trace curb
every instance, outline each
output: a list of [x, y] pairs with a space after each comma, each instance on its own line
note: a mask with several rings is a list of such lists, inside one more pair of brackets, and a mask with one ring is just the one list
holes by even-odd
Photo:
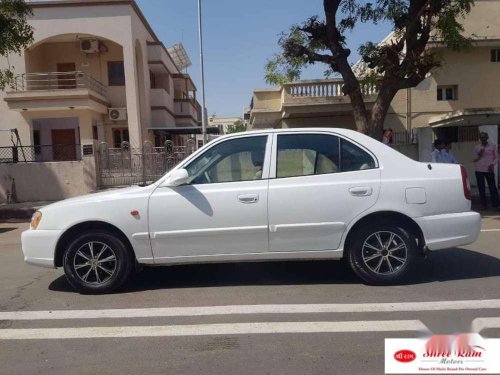
[[29, 220], [37, 209], [38, 208], [0, 208], [0, 221], [4, 220], [15, 219], [24, 219]]

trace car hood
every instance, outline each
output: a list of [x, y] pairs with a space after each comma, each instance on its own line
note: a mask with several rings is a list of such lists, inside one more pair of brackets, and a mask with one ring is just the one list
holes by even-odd
[[140, 186], [135, 186], [126, 188], [114, 189], [85, 195], [67, 199], [51, 204], [40, 209], [42, 212], [46, 211], [50, 211], [56, 209], [70, 207], [92, 202], [92, 203], [96, 203], [110, 200], [117, 199], [130, 195], [144, 194], [146, 196], [150, 194], [154, 190], [155, 186], [153, 185], [150, 185], [142, 187]]

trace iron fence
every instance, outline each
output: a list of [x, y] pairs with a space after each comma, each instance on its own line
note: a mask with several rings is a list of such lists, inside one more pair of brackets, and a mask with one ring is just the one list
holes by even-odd
[[79, 144], [73, 144], [69, 145], [47, 145], [25, 146], [0, 147], [0, 163], [41, 162], [75, 161], [81, 160], [81, 148]]
[[408, 145], [414, 143], [415, 143], [415, 141], [413, 133], [405, 131], [401, 132], [393, 132], [393, 136], [392, 143], [394, 145]]
[[172, 141], [166, 141], [162, 147], [153, 147], [152, 142], [146, 141], [141, 148], [132, 148], [128, 142], [123, 142], [120, 148], [111, 148], [104, 142], [100, 144], [98, 151], [99, 181], [100, 187], [107, 187], [148, 184], [157, 180], [181, 161], [195, 151], [196, 145], [194, 140], [188, 140], [185, 146], [175, 146]]

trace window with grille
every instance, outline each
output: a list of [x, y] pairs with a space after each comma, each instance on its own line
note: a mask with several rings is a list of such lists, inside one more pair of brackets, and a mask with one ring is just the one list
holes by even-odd
[[440, 101], [446, 101], [457, 100], [458, 98], [458, 86], [454, 85], [449, 85], [451, 86], [438, 86], [437, 89], [437, 100]]
[[493, 62], [500, 62], [500, 49], [491, 49], [490, 61]]

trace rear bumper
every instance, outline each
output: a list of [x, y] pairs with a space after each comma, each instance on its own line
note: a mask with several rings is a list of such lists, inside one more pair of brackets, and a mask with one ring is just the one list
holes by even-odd
[[22, 250], [24, 254], [24, 258], [25, 262], [32, 265], [50, 268], [55, 268], [55, 250], [57, 242], [62, 232], [58, 230], [28, 230], [23, 232], [21, 237], [22, 243]]
[[468, 211], [470, 212], [456, 213], [422, 217], [414, 219], [421, 228], [423, 232], [427, 248], [430, 250], [436, 250], [470, 244], [474, 242], [479, 236], [481, 225], [481, 217], [479, 213]]

